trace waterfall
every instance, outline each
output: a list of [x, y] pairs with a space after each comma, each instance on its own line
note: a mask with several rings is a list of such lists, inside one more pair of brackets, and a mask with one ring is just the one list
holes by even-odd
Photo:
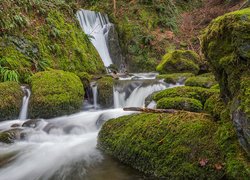
[[28, 119], [27, 118], [28, 110], [28, 106], [31, 93], [31, 92], [27, 87], [23, 86], [21, 87], [23, 91], [25, 94], [23, 98], [22, 103], [21, 111], [19, 115], [19, 119], [22, 120]]
[[113, 64], [109, 53], [108, 44], [108, 37], [109, 29], [114, 25], [110, 23], [107, 15], [104, 15], [98, 12], [91, 11], [87, 10], [81, 10], [77, 12], [77, 17], [79, 21], [82, 28], [86, 34], [92, 36], [91, 41], [95, 47], [99, 54], [105, 66], [107, 67]]
[[125, 71], [125, 66], [120, 46], [119, 45], [118, 35], [115, 29], [115, 28], [114, 24], [110, 23], [108, 16], [99, 12], [96, 12], [88, 10], [79, 10], [77, 13], [77, 18], [83, 31], [90, 37], [92, 43], [98, 52], [105, 66], [105, 67], [109, 67], [111, 64], [115, 64], [120, 71]]

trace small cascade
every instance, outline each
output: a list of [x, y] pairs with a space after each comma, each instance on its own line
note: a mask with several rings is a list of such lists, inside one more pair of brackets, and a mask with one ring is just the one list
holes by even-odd
[[108, 16], [99, 12], [96, 12], [88, 10], [79, 10], [77, 13], [77, 17], [81, 27], [86, 34], [90, 37], [92, 43], [98, 52], [105, 66], [105, 67], [109, 67], [111, 64], [115, 64], [118, 68], [124, 67], [122, 53], [121, 54], [121, 49], [119, 45], [118, 36], [115, 30], [114, 24], [110, 23]]
[[25, 94], [23, 98], [22, 104], [21, 111], [19, 115], [19, 119], [22, 120], [28, 119], [27, 118], [28, 110], [28, 106], [31, 93], [30, 89], [26, 88], [28, 87], [23, 86], [21, 87], [23, 91]]
[[97, 109], [98, 107], [97, 98], [98, 100], [98, 95], [97, 86], [96, 82], [92, 82], [94, 83], [91, 83], [92, 92], [93, 96], [93, 101], [94, 109]]

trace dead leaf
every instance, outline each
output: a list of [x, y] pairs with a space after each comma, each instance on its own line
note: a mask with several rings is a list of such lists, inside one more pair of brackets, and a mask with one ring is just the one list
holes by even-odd
[[206, 166], [208, 162], [208, 159], [204, 158], [199, 160], [199, 165], [202, 167]]

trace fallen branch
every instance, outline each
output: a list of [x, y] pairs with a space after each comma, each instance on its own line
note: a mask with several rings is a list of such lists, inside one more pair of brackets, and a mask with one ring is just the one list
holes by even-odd
[[132, 107], [127, 107], [122, 109], [125, 111], [137, 111], [149, 113], [174, 113], [178, 112], [178, 110], [170, 109], [154, 109], [148, 108]]

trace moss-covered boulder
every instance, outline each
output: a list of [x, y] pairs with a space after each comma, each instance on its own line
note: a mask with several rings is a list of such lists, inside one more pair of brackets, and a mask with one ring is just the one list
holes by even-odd
[[198, 87], [180, 86], [181, 87], [177, 87], [166, 89], [157, 93], [153, 96], [153, 100], [158, 101], [163, 98], [178, 97], [195, 99], [199, 100], [203, 105], [205, 102], [211, 95], [219, 93], [219, 90], [215, 89], [209, 89]]
[[15, 129], [12, 129], [0, 132], [0, 142], [3, 143], [10, 144], [14, 142], [16, 140], [20, 140], [22, 136], [22, 129], [18, 128], [13, 128]]
[[23, 93], [19, 84], [15, 82], [3, 82], [5, 83], [0, 83], [0, 121], [5, 120], [14, 119], [18, 118], [18, 116], [20, 112], [22, 104]]
[[249, 94], [250, 60], [250, 7], [242, 10], [226, 14], [214, 20], [207, 28], [204, 33], [202, 40], [202, 50], [206, 58], [210, 64], [215, 75], [219, 83], [223, 100], [230, 106], [231, 111], [231, 115], [237, 130], [240, 142], [240, 143], [250, 155], [250, 124], [249, 105], [250, 99]]
[[203, 74], [198, 76], [188, 78], [185, 82], [185, 85], [188, 86], [193, 86], [206, 88], [210, 88], [216, 84], [217, 84], [217, 83], [213, 74], [209, 73], [205, 73], [207, 74]]
[[121, 161], [149, 175], [155, 176], [159, 178], [174, 179], [211, 179], [232, 178], [247, 179], [250, 174], [249, 167], [246, 161], [246, 157], [241, 154], [242, 152], [237, 144], [237, 140], [234, 129], [230, 129], [229, 125], [221, 126], [213, 121], [211, 117], [201, 113], [181, 112], [173, 114], [141, 114], [125, 116], [107, 121], [103, 126], [99, 134], [98, 141], [98, 147], [107, 153], [117, 158]]
[[97, 81], [98, 98], [98, 102], [101, 106], [106, 108], [114, 106], [113, 105], [113, 89], [114, 81], [112, 77], [107, 76], [102, 78]]
[[174, 109], [190, 111], [194, 112], [198, 112], [202, 111], [203, 107], [203, 106], [199, 100], [189, 98], [177, 97], [172, 97], [167, 98], [163, 98], [158, 101], [157, 102], [157, 108], [162, 109]]
[[160, 63], [157, 67], [156, 70], [161, 73], [163, 74], [166, 73], [179, 73], [190, 72], [194, 74], [197, 74], [199, 71], [199, 61], [200, 63], [199, 57], [195, 52], [187, 50], [176, 50], [171, 52], [170, 52], [165, 55]]
[[83, 101], [84, 93], [83, 85], [79, 77], [72, 73], [59, 70], [50, 70], [52, 71], [47, 71], [36, 73], [31, 79], [31, 86], [32, 92], [30, 104], [30, 114], [31, 118], [50, 118], [58, 116], [70, 114], [78, 111], [81, 109]]
[[195, 75], [192, 73], [173, 73], [171, 74], [165, 74], [159, 75], [158, 74], [157, 79], [164, 79], [165, 82], [171, 84], [181, 83], [185, 82], [186, 79]]

